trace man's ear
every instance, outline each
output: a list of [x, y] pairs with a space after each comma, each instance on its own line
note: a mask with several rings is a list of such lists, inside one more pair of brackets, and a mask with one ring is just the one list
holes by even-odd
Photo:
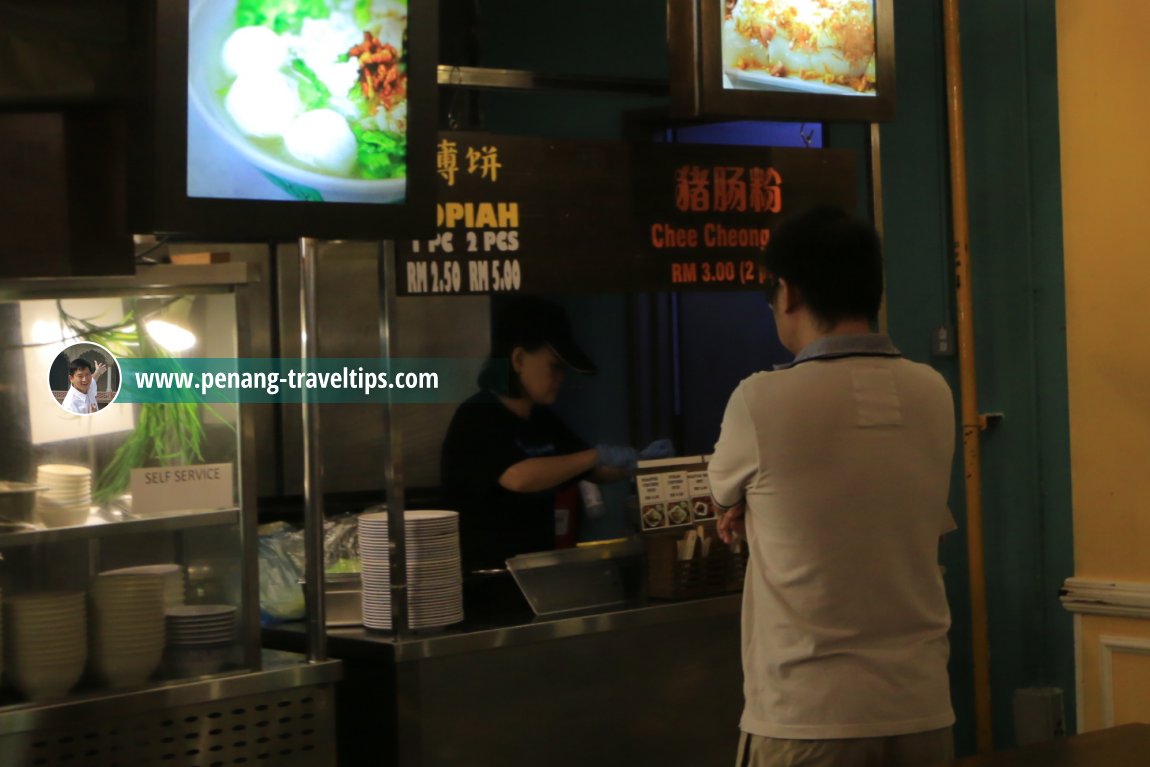
[[792, 313], [802, 306], [802, 299], [801, 292], [784, 278], [780, 278], [778, 290], [776, 296], [776, 302], [780, 310], [784, 313]]
[[517, 345], [511, 352], [510, 357], [512, 368], [516, 374], [523, 372], [522, 371], [523, 362], [526, 354], [526, 348]]

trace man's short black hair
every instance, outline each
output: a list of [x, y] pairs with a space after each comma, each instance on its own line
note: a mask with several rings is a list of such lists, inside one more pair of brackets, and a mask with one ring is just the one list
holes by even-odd
[[765, 268], [776, 278], [784, 279], [799, 292], [801, 299], [820, 322], [830, 327], [845, 319], [863, 319], [876, 322], [883, 294], [883, 267], [880, 241], [874, 226], [837, 207], [819, 206], [787, 219], [773, 233], [764, 254]]
[[94, 372], [95, 369], [92, 363], [80, 356], [69, 364], [69, 379], [80, 369], [86, 369], [90, 372]]

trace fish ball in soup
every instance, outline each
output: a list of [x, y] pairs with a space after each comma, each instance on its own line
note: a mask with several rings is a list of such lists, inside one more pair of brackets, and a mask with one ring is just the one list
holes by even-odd
[[276, 72], [287, 62], [289, 52], [287, 43], [270, 29], [263, 26], [249, 26], [235, 30], [225, 42], [222, 52], [222, 62], [225, 70], [231, 76], [262, 72]]
[[284, 134], [285, 145], [289, 153], [299, 161], [321, 170], [339, 174], [349, 174], [355, 165], [357, 157], [357, 145], [355, 137], [344, 117], [329, 109], [319, 109], [307, 112], [297, 117]]
[[240, 130], [247, 135], [259, 138], [280, 137], [302, 109], [297, 86], [290, 78], [279, 72], [261, 72], [242, 75], [235, 80], [225, 99], [225, 108]]

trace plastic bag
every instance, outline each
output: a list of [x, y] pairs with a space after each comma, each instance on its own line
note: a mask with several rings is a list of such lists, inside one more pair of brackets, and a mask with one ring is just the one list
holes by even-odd
[[358, 538], [358, 514], [347, 513], [334, 516], [325, 521], [325, 573], [360, 573]]
[[277, 522], [259, 527], [259, 557], [261, 622], [265, 625], [272, 625], [279, 622], [302, 619], [306, 613], [303, 590], [301, 586], [305, 559], [303, 533], [282, 522]]

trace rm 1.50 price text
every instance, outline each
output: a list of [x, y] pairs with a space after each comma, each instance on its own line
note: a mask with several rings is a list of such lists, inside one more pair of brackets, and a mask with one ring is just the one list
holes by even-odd
[[516, 291], [520, 289], [522, 278], [519, 259], [492, 259], [463, 262], [454, 260], [434, 261], [409, 261], [406, 265], [406, 294], [431, 294], [482, 293]]

